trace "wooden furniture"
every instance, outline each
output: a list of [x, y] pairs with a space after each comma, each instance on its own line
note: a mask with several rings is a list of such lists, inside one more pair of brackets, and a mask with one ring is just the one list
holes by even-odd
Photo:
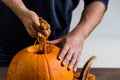
[[[96, 75], [96, 80], [120, 80], [120, 68], [91, 68], [90, 73], [92, 73]], [[7, 68], [0, 68], [0, 80], [6, 80], [5, 77], [6, 79], [7, 69]], [[79, 72], [82, 70], [79, 68], [78, 71]]]

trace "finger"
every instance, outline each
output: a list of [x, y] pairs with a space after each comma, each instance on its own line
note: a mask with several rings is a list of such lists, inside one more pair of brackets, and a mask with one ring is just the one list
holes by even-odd
[[48, 37], [49, 36], [51, 32], [49, 28], [48, 30], [42, 30], [41, 32], [44, 36]]
[[69, 49], [66, 56], [65, 57], [62, 63], [63, 67], [64, 66], [71, 60], [73, 54], [73, 50], [71, 49]]
[[58, 58], [59, 60], [64, 58], [64, 57], [67, 53], [69, 49], [70, 48], [66, 45], [64, 46], [63, 47], [59, 55], [58, 54]]
[[42, 33], [43, 35], [48, 37], [50, 35], [51, 31], [52, 30], [48, 29], [46, 30], [41, 27], [40, 24], [36, 24], [35, 22], [34, 27], [37, 31]]
[[78, 53], [74, 53], [72, 57], [71, 61], [68, 67], [68, 69], [72, 69], [76, 62], [78, 55]]
[[80, 52], [78, 56], [78, 57], [74, 66], [74, 72], [78, 71], [77, 70], [78, 65], [80, 60], [81, 54]]
[[39, 17], [35, 18], [34, 17], [33, 22], [35, 26], [40, 26]]
[[40, 24], [39, 20], [36, 20], [35, 25], [36, 26], [40, 26]]
[[28, 29], [28, 32], [30, 36], [34, 38], [35, 37], [37, 37], [37, 33], [38, 33], [31, 24]]
[[32, 22], [33, 23], [33, 27], [37, 30], [36, 31], [40, 32], [42, 29], [41, 30], [40, 25], [39, 18], [34, 18]]
[[32, 27], [34, 27], [36, 31], [41, 32], [43, 30], [39, 27], [41, 26], [37, 26], [39, 25], [35, 23], [33, 24], [34, 26]]
[[47, 32], [48, 37], [51, 33], [51, 30], [49, 28], [47, 31]]

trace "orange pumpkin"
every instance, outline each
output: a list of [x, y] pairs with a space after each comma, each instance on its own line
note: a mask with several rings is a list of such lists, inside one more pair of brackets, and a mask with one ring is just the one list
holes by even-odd
[[[73, 72], [72, 70], [68, 70], [67, 65], [63, 67], [62, 65], [61, 67], [61, 64], [62, 60], [58, 60], [57, 57], [58, 53], [59, 55], [60, 49], [60, 48], [56, 47], [58, 46], [47, 44], [46, 42], [46, 38], [50, 35], [46, 36], [46, 37], [39, 33], [38, 35], [38, 37], [39, 35], [38, 40], [40, 44], [36, 44], [28, 47], [24, 49], [17, 53], [11, 62], [9, 66], [8, 71], [7, 80], [72, 80], [73, 78]], [[42, 18], [40, 18], [41, 27], [42, 27], [44, 31], [45, 30], [50, 29], [50, 25]]]
[[[8, 70], [7, 80], [86, 80], [86, 76], [88, 80], [95, 80], [95, 75], [91, 74], [89, 74], [90, 66], [92, 64], [88, 64], [91, 62], [86, 63], [87, 66], [84, 66], [83, 71], [80, 73], [75, 73], [73, 76], [73, 70], [68, 70], [68, 65], [64, 66], [66, 67], [61, 66], [61, 61], [63, 60], [57, 60], [57, 55], [59, 54], [60, 48], [57, 47], [53, 45], [47, 44], [45, 45], [41, 43], [42, 44], [33, 45], [22, 50], [16, 54], [16, 55], [11, 62], [11, 63]], [[89, 60], [91, 61], [94, 59]], [[82, 78], [79, 77], [83, 76], [82, 77]]]
[[72, 70], [68, 70], [67, 65], [65, 67], [61, 66], [61, 61], [63, 60], [58, 60], [57, 57], [58, 53], [59, 55], [60, 49], [61, 48], [56, 47], [56, 46], [45, 43], [41, 43], [41, 44], [34, 45], [26, 48], [17, 53], [16, 55], [11, 62], [9, 67], [8, 72], [7, 80], [72, 80], [73, 78], [73, 72]]

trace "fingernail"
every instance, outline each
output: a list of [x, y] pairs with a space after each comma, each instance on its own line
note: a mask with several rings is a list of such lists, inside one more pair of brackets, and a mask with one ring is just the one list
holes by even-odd
[[61, 60], [61, 57], [59, 55], [58, 59]]
[[37, 25], [40, 26], [40, 23], [38, 21]]
[[40, 26], [40, 23], [37, 24]]
[[74, 73], [75, 72], [78, 70], [74, 69]]
[[71, 70], [72, 68], [73, 67], [69, 66], [68, 69]]
[[67, 64], [64, 62], [62, 62], [62, 65], [65, 66]]

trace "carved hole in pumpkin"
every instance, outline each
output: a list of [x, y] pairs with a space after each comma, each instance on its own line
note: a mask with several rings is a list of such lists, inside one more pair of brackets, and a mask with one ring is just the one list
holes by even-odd
[[[34, 45], [27, 48], [28, 52], [30, 52], [38, 54], [44, 54], [45, 53], [43, 49], [43, 45], [41, 44], [36, 44], [38, 45]], [[47, 47], [47, 53], [48, 53], [52, 52], [53, 46], [52, 46], [48, 44]]]
[[36, 45], [34, 45], [27, 48], [28, 52], [37, 53], [43, 53], [43, 50], [40, 44]]

